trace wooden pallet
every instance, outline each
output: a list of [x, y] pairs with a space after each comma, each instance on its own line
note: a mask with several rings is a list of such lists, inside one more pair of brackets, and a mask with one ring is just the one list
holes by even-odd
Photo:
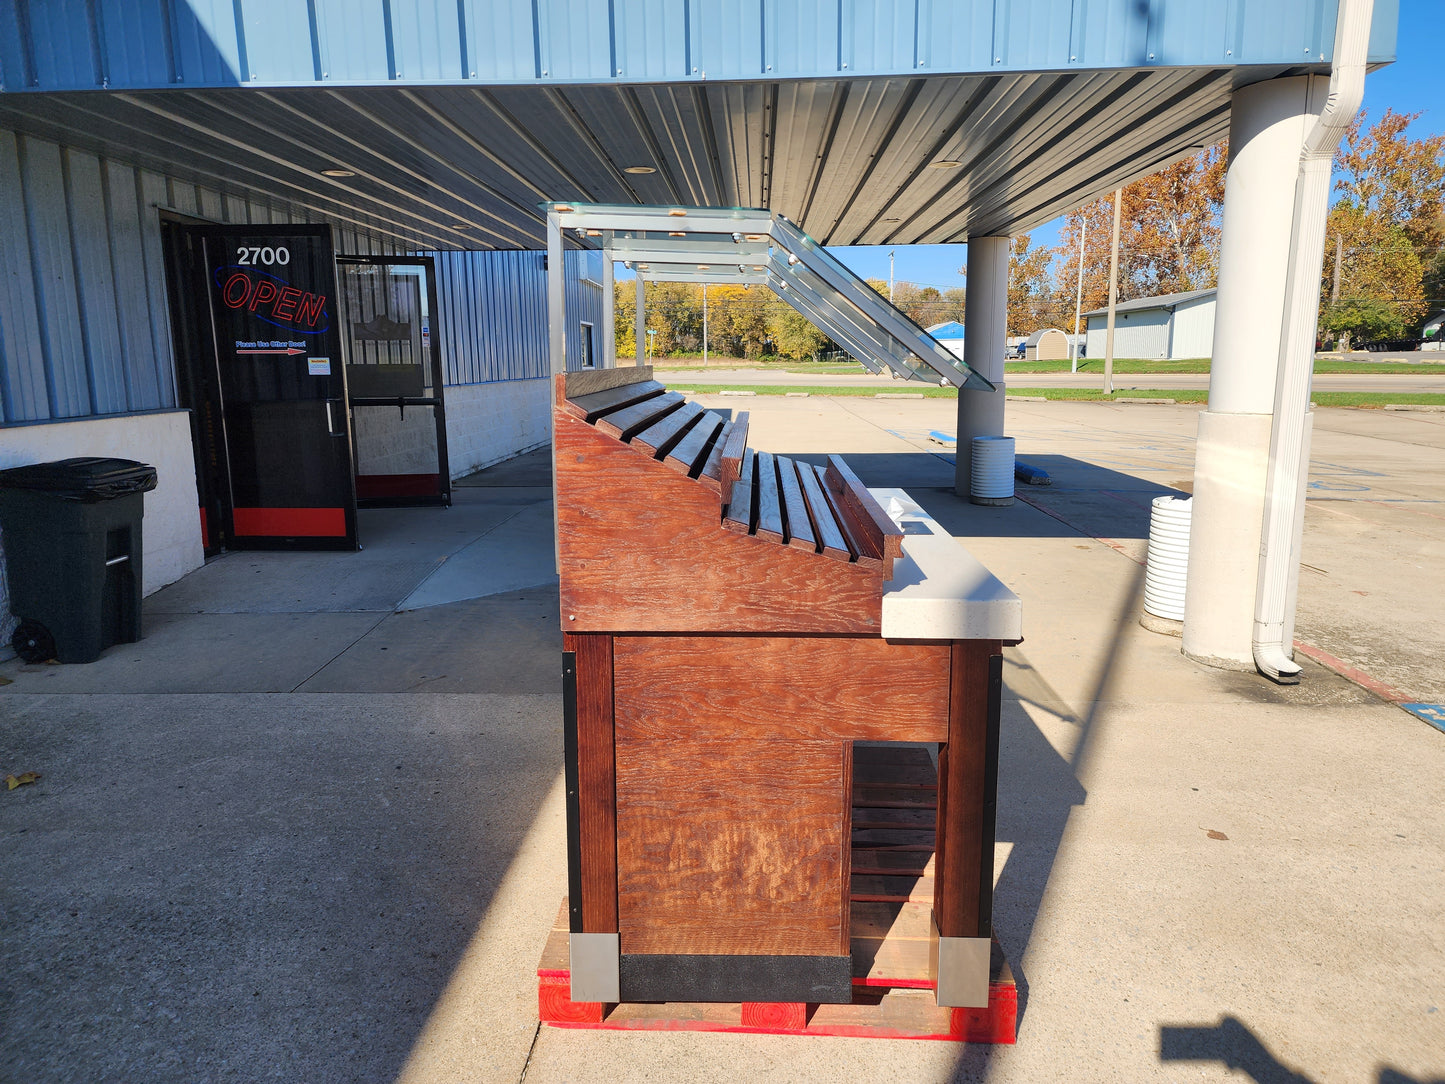
[[936, 775], [927, 754], [917, 746], [857, 744], [854, 756], [851, 921], [853, 1000], [849, 1005], [811, 1005], [788, 1003], [578, 1003], [570, 1000], [567, 905], [565, 899], [537, 967], [540, 1021], [556, 1027], [620, 1030], [700, 1031], [925, 1039], [1000, 1044], [1014, 1043], [1018, 996], [1012, 973], [995, 936], [988, 1007], [982, 1009], [937, 1007], [929, 970], [930, 916], [933, 899], [933, 851]]

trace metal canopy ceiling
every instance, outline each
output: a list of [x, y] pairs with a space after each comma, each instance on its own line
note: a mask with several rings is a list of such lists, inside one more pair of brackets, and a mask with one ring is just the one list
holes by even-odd
[[[1313, 68], [1149, 68], [1033, 73], [642, 85], [305, 87], [0, 94], [0, 125], [232, 192], [284, 197], [301, 214], [316, 212], [424, 249], [543, 248], [546, 235], [538, 203], [573, 200], [591, 203], [771, 208], [826, 245], [933, 243], [1024, 231], [1226, 134], [1231, 89], [1240, 84]], [[325, 169], [347, 170], [352, 176], [326, 176]]]
[[886, 367], [899, 377], [990, 391], [995, 385], [964, 363], [783, 216], [756, 209], [548, 203], [542, 209], [553, 229], [572, 232], [580, 242], [599, 244], [609, 258], [626, 260], [643, 279], [765, 285], [876, 373]]

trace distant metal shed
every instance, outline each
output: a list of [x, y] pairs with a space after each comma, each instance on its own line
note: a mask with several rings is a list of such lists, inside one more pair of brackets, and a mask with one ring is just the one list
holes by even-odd
[[1069, 340], [1067, 335], [1059, 329], [1050, 328], [1036, 331], [1027, 338], [1025, 345], [1025, 360], [1061, 360], [1069, 357]]
[[[1114, 356], [1119, 358], [1158, 359], [1208, 358], [1212, 356], [1216, 290], [1212, 288], [1136, 299], [1117, 304]], [[1100, 308], [1084, 314], [1087, 318], [1086, 355], [1091, 358], [1103, 358], [1106, 349], [1107, 309]]]

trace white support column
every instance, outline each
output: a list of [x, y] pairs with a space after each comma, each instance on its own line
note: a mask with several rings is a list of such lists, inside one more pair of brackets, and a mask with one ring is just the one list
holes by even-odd
[[555, 212], [549, 212], [547, 223], [547, 289], [550, 371], [553, 375], [566, 371], [566, 331], [564, 253], [560, 220]]
[[603, 251], [602, 256], [602, 310], [600, 356], [600, 368], [616, 368], [615, 332], [615, 289], [614, 264], [609, 253]]
[[636, 366], [640, 368], [647, 364], [646, 355], [645, 283], [640, 273], [636, 277], [636, 297], [635, 302], [634, 325], [636, 345]]
[[967, 280], [965, 304], [965, 362], [996, 386], [994, 391], [958, 390], [955, 492], [963, 497], [969, 494], [971, 467], [971, 441], [973, 437], [1004, 435], [1004, 360], [1007, 338], [1007, 299], [1009, 252], [1009, 237], [969, 237], [967, 251]]
[[1183, 639], [1184, 654], [1216, 666], [1254, 671], [1251, 646], [1280, 341], [1291, 256], [1291, 227], [1301, 152], [1309, 126], [1314, 122], [1324, 78], [1307, 76], [1271, 80], [1240, 89], [1233, 94], [1229, 160], [1223, 208], [1222, 241], [1208, 408], [1199, 418]]

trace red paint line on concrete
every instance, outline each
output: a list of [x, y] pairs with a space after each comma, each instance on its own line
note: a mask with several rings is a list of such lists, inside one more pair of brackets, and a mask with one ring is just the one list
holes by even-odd
[[[1411, 702], [1414, 698], [1378, 680], [1318, 647], [1295, 640], [1294, 648], [1328, 669], [1362, 687], [1389, 702], [1397, 704]], [[1104, 543], [1140, 565], [1147, 563], [1136, 557], [1115, 540], [1098, 536], [1080, 527], [1063, 516], [1017, 493], [1018, 499], [1085, 536]]]
[[1395, 703], [1412, 701], [1412, 697], [1389, 686], [1317, 647], [1295, 640], [1294, 645], [1295, 649], [1334, 672], [1357, 684], [1385, 700]]

